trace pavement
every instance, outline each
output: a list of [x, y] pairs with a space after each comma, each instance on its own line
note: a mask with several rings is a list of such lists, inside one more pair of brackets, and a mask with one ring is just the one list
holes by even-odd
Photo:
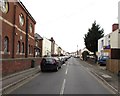
[[[90, 69], [91, 67], [91, 72], [100, 79], [115, 92], [115, 93], [120, 94], [120, 77], [115, 74], [112, 73], [105, 69], [107, 68], [104, 66], [100, 66], [97, 64], [93, 64], [88, 62], [82, 61], [85, 63], [91, 66]], [[14, 86], [28, 78], [33, 76], [39, 72], [40, 72], [40, 66], [36, 66], [35, 68], [31, 68], [17, 73], [4, 77], [1, 79], [2, 84], [2, 88], [1, 91], [4, 95], [6, 91], [6, 90], [12, 87], [13, 86]]]
[[10, 93], [8, 92], [7, 91], [14, 86], [18, 86], [16, 85], [19, 84], [29, 78], [32, 77], [39, 72], [40, 72], [40, 66], [36, 66], [36, 67], [24, 70], [25, 71], [18, 72], [4, 77], [0, 80], [2, 83], [2, 89], [0, 89], [1, 91], [0, 90], [1, 94], [6, 94]]
[[92, 69], [91, 70], [92, 73], [104, 82], [104, 84], [105, 84], [110, 88], [117, 94], [119, 94], [119, 96], [120, 96], [120, 76], [119, 76], [116, 74], [111, 72], [106, 69], [106, 66], [101, 66], [98, 64], [86, 62], [84, 62], [90, 65]]

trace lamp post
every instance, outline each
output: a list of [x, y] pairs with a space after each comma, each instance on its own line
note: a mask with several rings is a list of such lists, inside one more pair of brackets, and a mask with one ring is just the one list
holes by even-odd
[[77, 46], [77, 56], [78, 54], [78, 44]]

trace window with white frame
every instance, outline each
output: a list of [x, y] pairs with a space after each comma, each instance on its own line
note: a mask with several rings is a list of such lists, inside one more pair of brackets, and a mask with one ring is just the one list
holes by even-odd
[[28, 52], [30, 55], [30, 44], [28, 48]]
[[0, 9], [3, 13], [7, 13], [9, 9], [9, 5], [8, 0], [0, 0]]
[[110, 40], [108, 40], [108, 45], [110, 45]]
[[24, 18], [23, 14], [20, 14], [19, 17], [19, 22], [22, 27], [24, 24]]
[[18, 41], [17, 48], [17, 53], [20, 53], [20, 41]]
[[38, 46], [38, 42], [36, 40], [36, 45], [35, 43], [36, 47]]
[[31, 34], [33, 29], [32, 27], [32, 24], [30, 22], [29, 28]]
[[31, 46], [31, 55], [33, 52], [33, 46]]
[[7, 53], [9, 50], [9, 40], [7, 36], [4, 38], [4, 53]]
[[24, 53], [24, 42], [22, 42], [22, 53]]

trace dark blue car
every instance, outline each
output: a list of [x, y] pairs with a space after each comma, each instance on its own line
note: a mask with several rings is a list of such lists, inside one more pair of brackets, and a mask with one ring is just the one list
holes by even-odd
[[49, 70], [53, 70], [58, 71], [59, 67], [60, 69], [62, 65], [61, 64], [59, 58], [55, 57], [43, 57], [40, 64], [41, 70], [43, 72]]
[[102, 65], [106, 65], [106, 62], [109, 58], [109, 56], [101, 56], [100, 58], [99, 56], [98, 63], [98, 64]]

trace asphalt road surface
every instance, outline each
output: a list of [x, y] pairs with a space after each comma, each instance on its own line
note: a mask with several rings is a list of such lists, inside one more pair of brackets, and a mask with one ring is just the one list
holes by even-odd
[[105, 85], [96, 77], [90, 73], [90, 72], [84, 65], [83, 67], [83, 62], [79, 60], [76, 60], [79, 58], [75, 58], [71, 57], [62, 67], [58, 72], [41, 72], [34, 78], [22, 86], [16, 89], [12, 92], [9, 94], [113, 94], [111, 90]]

